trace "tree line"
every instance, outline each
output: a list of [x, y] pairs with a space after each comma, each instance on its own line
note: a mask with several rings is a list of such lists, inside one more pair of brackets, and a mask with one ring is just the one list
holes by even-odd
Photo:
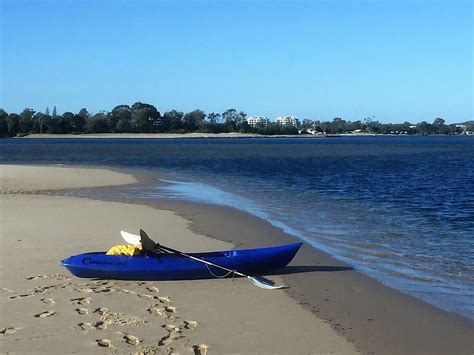
[[439, 134], [446, 135], [450, 135], [461, 134], [469, 132], [474, 132], [474, 121], [470, 121], [462, 124], [454, 124], [446, 125], [445, 120], [441, 118], [437, 118], [431, 123], [424, 121], [414, 124], [407, 121], [401, 124], [381, 123], [372, 117], [369, 117], [362, 120], [354, 121], [347, 121], [341, 118], [335, 118], [331, 121], [324, 122], [309, 120], [304, 120], [300, 126], [300, 130], [312, 131], [317, 133], [334, 134], [362, 133], [369, 134], [396, 134], [419, 135], [435, 135]]
[[262, 125], [255, 127], [249, 126], [246, 120], [247, 114], [235, 109], [229, 109], [222, 113], [206, 113], [199, 109], [186, 113], [174, 110], [162, 114], [151, 104], [137, 102], [132, 105], [118, 105], [109, 112], [102, 111], [91, 115], [86, 108], [82, 108], [78, 113], [65, 112], [61, 115], [57, 115], [55, 107], [51, 115], [48, 108], [44, 113], [27, 108], [19, 114], [9, 113], [0, 108], [0, 135], [5, 136], [27, 135], [37, 133], [60, 134], [100, 133], [189, 133], [193, 132], [210, 133], [226, 133], [230, 132], [270, 134], [298, 134], [298, 128], [289, 126], [279, 126], [273, 123], [268, 125]]
[[54, 134], [109, 133], [189, 133], [193, 132], [208, 133], [227, 133], [231, 132], [248, 133], [253, 133], [265, 135], [295, 135], [301, 133], [315, 133], [336, 134], [351, 133], [357, 130], [364, 133], [385, 134], [461, 134], [463, 129], [454, 125], [445, 125], [443, 118], [438, 118], [431, 124], [424, 121], [414, 126], [408, 122], [401, 124], [383, 124], [371, 118], [353, 122], [335, 118], [331, 121], [323, 122], [316, 120], [304, 120], [296, 126], [272, 123], [250, 126], [247, 122], [247, 113], [233, 109], [229, 109], [222, 113], [206, 113], [199, 109], [186, 113], [174, 110], [162, 114], [151, 104], [137, 102], [132, 105], [120, 105], [113, 108], [110, 112], [102, 111], [91, 115], [86, 108], [82, 108], [78, 113], [66, 112], [59, 115], [55, 106], [51, 114], [48, 107], [44, 113], [27, 108], [20, 113], [8, 113], [0, 108], [0, 136], [7, 137], [41, 133]]

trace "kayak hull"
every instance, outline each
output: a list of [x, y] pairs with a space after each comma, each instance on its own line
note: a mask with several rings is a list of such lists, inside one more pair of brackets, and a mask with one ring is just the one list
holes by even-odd
[[[191, 259], [186, 257], [173, 254], [164, 254], [160, 256], [110, 256], [102, 252], [94, 252], [72, 256], [61, 261], [61, 265], [67, 268], [73, 275], [83, 278], [138, 280], [180, 280], [203, 279], [230, 276], [227, 271]], [[265, 248], [234, 250], [200, 253], [190, 253], [190, 255], [239, 272], [250, 275], [262, 274], [285, 267], [295, 256], [302, 243], [294, 243], [286, 245]]]

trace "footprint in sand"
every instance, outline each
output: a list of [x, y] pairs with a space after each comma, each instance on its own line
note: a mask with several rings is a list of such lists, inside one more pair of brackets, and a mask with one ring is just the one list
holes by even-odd
[[33, 276], [25, 277], [26, 280], [33, 280], [41, 278], [47, 278], [47, 276], [45, 275], [37, 275]]
[[78, 314], [82, 315], [84, 314], [88, 314], [88, 309], [82, 308], [78, 307], [80, 308], [76, 308], [75, 310]]
[[165, 296], [162, 296], [158, 297], [158, 300], [162, 303], [170, 303], [171, 301], [169, 297]]
[[109, 309], [105, 307], [99, 307], [94, 310], [94, 313], [99, 313], [97, 314], [103, 315], [109, 313]]
[[165, 307], [165, 311], [171, 313], [175, 313], [176, 311], [176, 307], [168, 305], [168, 306]]
[[137, 294], [138, 297], [149, 299], [153, 299], [154, 297], [154, 296], [147, 294]]
[[100, 286], [102, 287], [99, 287], [95, 289], [93, 289], [93, 292], [96, 293], [104, 293], [111, 292], [115, 291], [115, 289], [108, 287]]
[[90, 304], [92, 299], [88, 297], [82, 297], [80, 298], [75, 298], [70, 300], [70, 301], [79, 305], [81, 305]]
[[20, 327], [6, 327], [1, 329], [0, 332], [1, 335], [9, 335], [14, 334], [18, 332], [18, 330], [23, 329]]
[[94, 290], [90, 288], [84, 287], [86, 288], [79, 288], [75, 290], [78, 291], [82, 293], [90, 293], [94, 292]]
[[145, 355], [160, 354], [160, 349], [154, 346], [142, 346], [133, 354], [136, 355]]
[[209, 346], [205, 344], [201, 344], [193, 346], [193, 348], [195, 355], [206, 355], [209, 348]]
[[137, 292], [126, 289], [121, 289], [122, 292], [127, 293], [133, 294], [137, 294]]
[[36, 315], [35, 316], [35, 317], [40, 318], [46, 318], [54, 315], [56, 313], [53, 311], [45, 311]]
[[96, 340], [96, 341], [98, 345], [98, 346], [103, 347], [111, 347], [111, 341], [109, 339], [103, 338], [101, 339]]
[[147, 310], [150, 314], [156, 315], [162, 317], [162, 318], [166, 318], [167, 316], [166, 312], [161, 308], [160, 307], [158, 304], [153, 304], [155, 305], [151, 305]]
[[162, 327], [166, 329], [169, 332], [175, 332], [180, 333], [181, 331], [179, 327], [173, 324], [164, 324]]
[[78, 325], [81, 329], [85, 331], [94, 329], [93, 325], [90, 323], [84, 322], [79, 323]]
[[21, 294], [13, 296], [10, 296], [10, 299], [14, 299], [21, 298], [29, 297], [34, 295], [34, 293], [30, 293], [26, 294]]
[[146, 287], [147, 290], [151, 292], [159, 292], [159, 289], [157, 287], [153, 287], [149, 286], [151, 287]]
[[104, 330], [108, 328], [108, 324], [109, 325], [113, 322], [109, 321], [98, 321], [94, 324], [94, 328], [98, 330]]
[[48, 304], [52, 304], [56, 303], [53, 299], [49, 298], [45, 298], [41, 299], [42, 302]]
[[6, 288], [1, 288], [0, 290], [6, 292], [13, 293], [14, 291], [10, 289]]
[[158, 343], [159, 346], [168, 345], [169, 345], [175, 340], [180, 338], [182, 330], [177, 326], [173, 324], [164, 324], [162, 327], [166, 329], [168, 332], [168, 334], [160, 339]]
[[158, 345], [161, 346], [170, 345], [173, 341], [175, 338], [170, 332], [169, 334], [163, 337], [158, 341]]
[[34, 293], [43, 293], [53, 291], [56, 289], [60, 288], [64, 288], [68, 286], [70, 284], [56, 284], [58, 285], [53, 285], [37, 287], [34, 289]]
[[198, 326], [198, 322], [197, 321], [189, 320], [185, 320], [184, 322], [186, 330], [187, 329], [194, 329]]
[[125, 334], [123, 337], [126, 343], [132, 345], [138, 345], [141, 341], [142, 343], [142, 339], [130, 334]]

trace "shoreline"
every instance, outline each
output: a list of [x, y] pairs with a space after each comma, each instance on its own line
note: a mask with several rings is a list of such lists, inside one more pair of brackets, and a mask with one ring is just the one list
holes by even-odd
[[[0, 261], [0, 304], [2, 315], [0, 326], [0, 346], [4, 352], [93, 353], [101, 354], [105, 352], [156, 354], [186, 353], [205, 354], [208, 346], [210, 353], [335, 353], [356, 354], [353, 345], [337, 333], [325, 322], [314, 316], [282, 292], [263, 290], [250, 284], [246, 278], [216, 280], [212, 279], [189, 281], [155, 281], [95, 280], [75, 278], [59, 265], [59, 260], [67, 256], [90, 251], [105, 250], [122, 241], [119, 234], [120, 228], [134, 232], [140, 227], [150, 231], [160, 231], [158, 238], [165, 244], [186, 251], [206, 251], [231, 249], [232, 244], [191, 231], [188, 220], [172, 212], [129, 203], [74, 197], [65, 193], [74, 190], [66, 183], [69, 178], [80, 173], [84, 181], [96, 178], [95, 189], [107, 188], [108, 179], [125, 175], [107, 168], [109, 174], [98, 179], [93, 175], [104, 170], [95, 168], [44, 167], [53, 176], [59, 173], [66, 178], [62, 181], [52, 181], [43, 175], [42, 190], [22, 189], [40, 167], [27, 166], [16, 170], [15, 185], [0, 196], [2, 219]], [[273, 276], [274, 282], [281, 282], [280, 276]], [[125, 184], [134, 176], [126, 175]], [[2, 165], [2, 174], [8, 166]]]
[[[301, 306], [315, 317], [330, 325], [339, 334], [355, 345], [357, 350], [366, 353], [437, 353], [441, 354], [456, 353], [473, 353], [474, 341], [470, 337], [474, 328], [474, 322], [464, 318], [460, 315], [442, 310], [417, 299], [390, 288], [336, 260], [332, 257], [305, 244], [289, 267], [271, 276], [281, 278], [289, 287], [285, 292], [296, 306]], [[296, 239], [265, 221], [247, 213], [227, 207], [175, 200], [145, 201], [141, 200], [125, 201], [112, 197], [120, 186], [94, 187], [107, 195], [84, 199], [153, 207], [159, 211], [170, 211], [190, 222], [187, 227], [196, 234], [232, 243], [236, 248], [267, 246], [292, 241]], [[133, 175], [137, 181], [134, 185], [147, 184], [155, 181], [151, 173], [144, 170], [103, 167], [111, 171]], [[41, 192], [54, 195], [74, 190], [66, 189]]]
[[[285, 293], [306, 309], [330, 324], [334, 330], [356, 345], [357, 350], [366, 353], [428, 353], [432, 354], [471, 353], [474, 349], [474, 341], [470, 337], [474, 329], [474, 321], [460, 314], [444, 310], [385, 285], [327, 254], [305, 243], [303, 247], [289, 266], [278, 274], [290, 288]], [[169, 210], [190, 221], [190, 229], [199, 234], [234, 244], [237, 248], [260, 247], [292, 242], [299, 239], [286, 233], [266, 221], [248, 213], [233, 208], [180, 200], [123, 200], [109, 196], [114, 194], [115, 187], [107, 187], [109, 197], [100, 197], [101, 200], [122, 202], [148, 206], [162, 210]], [[155, 181], [154, 174], [145, 170], [114, 168], [110, 168], [117, 172], [125, 172], [133, 174], [138, 180], [137, 185], [145, 185]]]

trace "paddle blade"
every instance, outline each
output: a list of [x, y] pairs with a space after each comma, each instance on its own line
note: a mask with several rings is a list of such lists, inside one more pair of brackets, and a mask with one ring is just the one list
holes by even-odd
[[285, 286], [275, 286], [270, 284], [263, 280], [260, 280], [255, 277], [249, 276], [247, 276], [250, 282], [259, 287], [264, 289], [268, 289], [272, 290], [279, 289], [283, 288]]
[[139, 245], [141, 244], [141, 240], [139, 235], [132, 234], [125, 231], [120, 231], [121, 235], [125, 241], [129, 244], [135, 245]]

